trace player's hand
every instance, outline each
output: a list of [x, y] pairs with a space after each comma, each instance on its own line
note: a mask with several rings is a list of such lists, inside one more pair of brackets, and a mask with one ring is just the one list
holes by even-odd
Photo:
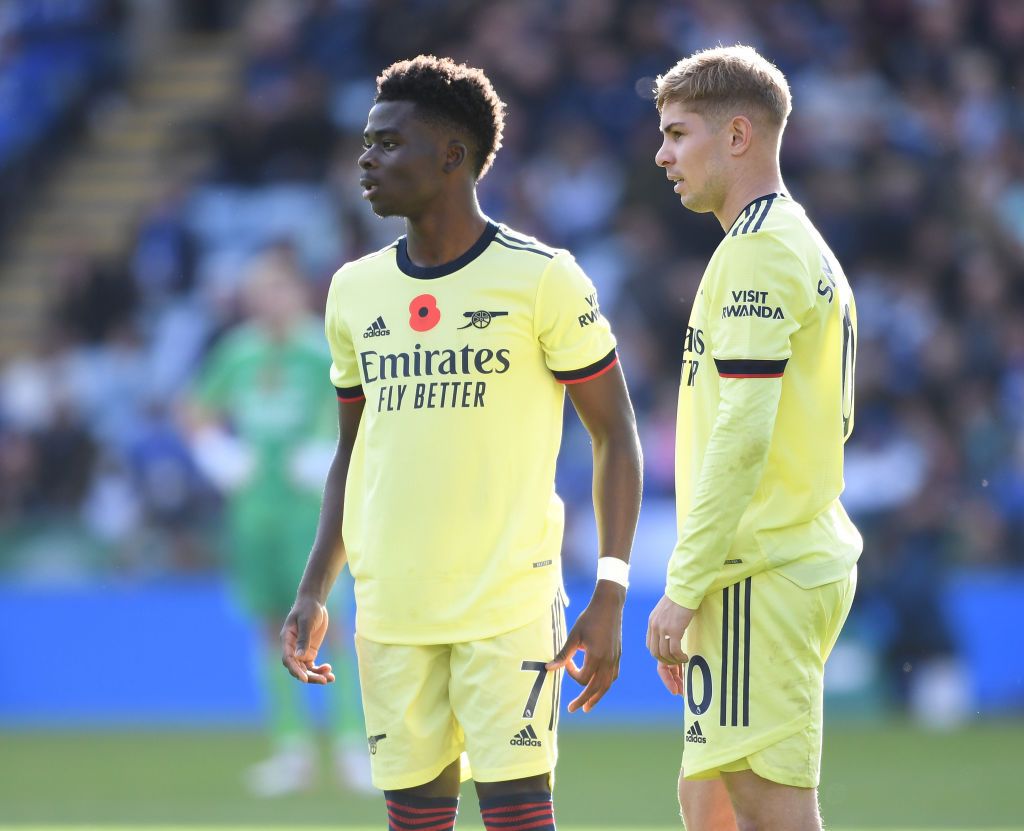
[[662, 664], [676, 666], [686, 663], [689, 659], [681, 645], [683, 635], [696, 611], [678, 605], [666, 596], [663, 596], [650, 615], [646, 644], [651, 655]]
[[281, 632], [282, 648], [282, 662], [292, 676], [304, 683], [326, 684], [336, 680], [331, 665], [326, 663], [316, 664], [316, 657], [327, 631], [329, 619], [326, 607], [312, 598], [299, 597], [296, 601], [287, 617]]
[[[568, 712], [574, 712], [579, 709], [588, 712], [597, 704], [618, 676], [621, 651], [622, 610], [625, 598], [625, 588], [609, 581], [598, 581], [591, 601], [575, 622], [562, 649], [546, 666], [549, 671], [563, 668], [584, 689], [568, 706]], [[573, 660], [578, 650], [583, 650], [585, 655], [582, 667], [577, 667]]]
[[657, 672], [665, 687], [671, 694], [684, 696], [684, 685], [681, 664], [675, 664], [671, 665], [663, 663], [659, 661], [657, 667]]

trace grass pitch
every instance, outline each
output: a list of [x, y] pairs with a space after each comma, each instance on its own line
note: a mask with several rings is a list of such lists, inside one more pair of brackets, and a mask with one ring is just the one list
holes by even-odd
[[[101, 733], [9, 732], [0, 737], [0, 827], [118, 831], [130, 828], [161, 828], [165, 831], [226, 831], [230, 828], [255, 828], [262, 831], [337, 829], [378, 831], [386, 825], [381, 798], [351, 794], [335, 784], [325, 758], [321, 779], [306, 795], [263, 801], [248, 796], [240, 785], [240, 771], [266, 753], [265, 740], [252, 734], [213, 732], [116, 732]], [[1020, 788], [1015, 749], [1024, 746], [1024, 722], [1003, 722], [932, 734], [903, 724], [828, 726], [821, 791], [822, 810], [830, 831], [922, 831], [927, 828], [966, 831], [1024, 831], [1024, 789]], [[555, 799], [560, 827], [572, 831], [679, 829], [674, 794], [681, 742], [674, 727], [663, 729], [564, 731]], [[472, 787], [464, 790], [459, 829], [480, 829]]]

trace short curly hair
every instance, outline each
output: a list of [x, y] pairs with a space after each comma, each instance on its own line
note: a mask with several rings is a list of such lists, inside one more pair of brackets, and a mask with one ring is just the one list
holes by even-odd
[[438, 120], [467, 131], [474, 165], [475, 178], [479, 179], [488, 171], [500, 146], [504, 124], [505, 105], [482, 70], [455, 63], [452, 59], [420, 54], [412, 59], [397, 62], [386, 68], [377, 79], [376, 102], [395, 101], [409, 101], [414, 103], [420, 115], [428, 119]]

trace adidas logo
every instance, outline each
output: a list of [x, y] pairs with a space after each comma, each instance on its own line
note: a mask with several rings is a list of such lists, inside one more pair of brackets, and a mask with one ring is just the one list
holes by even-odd
[[695, 721], [690, 727], [686, 733], [685, 738], [686, 742], [705, 744], [707, 741], [703, 734], [699, 723]]
[[532, 725], [528, 725], [524, 728], [510, 740], [509, 744], [513, 746], [530, 746], [539, 747], [543, 745], [539, 739]]
[[387, 328], [382, 316], [378, 316], [364, 332], [363, 335], [364, 338], [369, 338], [385, 336], [391, 334], [389, 329]]

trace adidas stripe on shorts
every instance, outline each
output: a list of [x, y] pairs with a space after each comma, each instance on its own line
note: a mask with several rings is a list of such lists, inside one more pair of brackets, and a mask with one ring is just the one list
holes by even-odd
[[452, 762], [462, 756], [462, 778], [486, 782], [512, 780], [554, 771], [557, 758], [557, 735], [562, 669], [551, 673], [543, 668], [562, 646], [566, 635], [563, 599], [559, 593], [546, 613], [526, 626], [488, 639], [443, 645], [409, 645], [377, 643], [355, 635], [373, 784], [384, 791], [414, 787], [433, 780]]
[[685, 671], [685, 707], [682, 767], [686, 779], [716, 778], [720, 773], [750, 769], [765, 779], [798, 787], [816, 787], [819, 781], [822, 731], [822, 699], [825, 662], [848, 615], [855, 591], [856, 569], [845, 579], [814, 588], [803, 589], [776, 571], [765, 571], [706, 596], [684, 636], [683, 650], [690, 656]]

